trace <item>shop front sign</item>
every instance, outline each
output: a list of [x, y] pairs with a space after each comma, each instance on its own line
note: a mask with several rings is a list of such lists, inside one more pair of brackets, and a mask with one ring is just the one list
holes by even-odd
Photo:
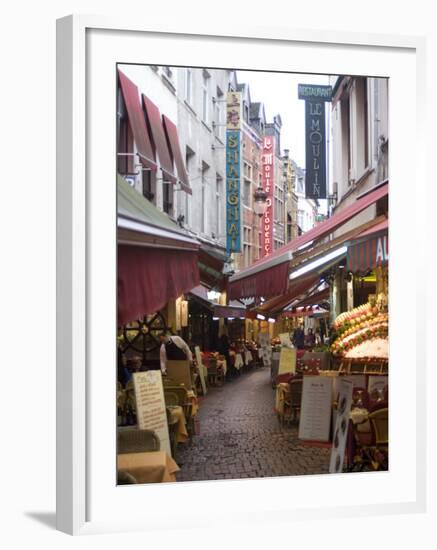
[[236, 92], [229, 92], [227, 96], [227, 119], [226, 142], [226, 247], [228, 255], [234, 252], [241, 252], [241, 208], [240, 185], [241, 161], [241, 119], [240, 115], [241, 107], [241, 94]]
[[348, 248], [347, 259], [347, 264], [348, 270], [354, 273], [363, 273], [373, 269], [378, 266], [388, 266], [389, 255], [388, 232], [384, 233], [367, 239], [367, 240], [351, 244]]
[[273, 199], [274, 175], [275, 138], [271, 136], [265, 136], [263, 140], [263, 150], [261, 163], [262, 167], [262, 177], [263, 189], [267, 195], [267, 206], [262, 218], [262, 249], [262, 256], [268, 256], [273, 250]]
[[332, 91], [331, 86], [326, 86], [298, 84], [298, 93], [299, 99], [305, 99], [305, 127], [306, 139], [305, 194], [307, 198], [318, 199], [326, 199], [327, 195], [326, 174], [326, 142], [325, 119], [325, 101], [331, 101]]

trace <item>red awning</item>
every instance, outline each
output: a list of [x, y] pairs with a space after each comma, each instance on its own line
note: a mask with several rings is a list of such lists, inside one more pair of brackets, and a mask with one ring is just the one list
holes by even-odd
[[328, 300], [330, 296], [330, 288], [326, 288], [322, 290], [314, 293], [308, 296], [297, 303], [292, 307], [302, 307], [318, 305], [323, 302]]
[[288, 261], [271, 267], [253, 275], [234, 281], [230, 278], [228, 284], [229, 294], [231, 299], [235, 299], [247, 297], [268, 297], [275, 296], [286, 293], [288, 286]]
[[156, 170], [155, 155], [151, 143], [141, 103], [137, 86], [118, 69], [119, 80], [129, 120], [137, 150], [141, 161], [144, 165], [154, 171]]
[[388, 229], [388, 220], [385, 220], [368, 230], [363, 232], [355, 239], [349, 243], [347, 255], [347, 267], [349, 271], [359, 274], [364, 274], [378, 266], [384, 266], [388, 264], [389, 258]]
[[296, 239], [276, 250], [270, 255], [259, 260], [247, 268], [242, 270], [231, 277], [229, 282], [230, 299], [239, 298], [281, 295], [286, 291], [288, 284], [288, 264], [294, 252], [305, 245], [330, 234], [358, 214], [380, 199], [388, 195], [388, 181], [364, 196], [340, 212], [327, 219]]
[[174, 173], [173, 163], [163, 125], [160, 112], [158, 108], [148, 97], [143, 94], [143, 101], [147, 117], [151, 137], [159, 159], [161, 169], [166, 178], [173, 183], [176, 183], [177, 179]]
[[306, 275], [292, 282], [290, 288], [289, 292], [285, 293], [262, 304], [257, 310], [262, 314], [267, 313], [274, 314], [282, 310], [298, 298], [306, 293], [318, 283], [320, 278], [319, 275]]
[[198, 256], [196, 251], [183, 251], [118, 245], [118, 324], [122, 325], [141, 318], [146, 315], [160, 310], [170, 301], [187, 292], [199, 284]]
[[183, 190], [190, 194], [193, 194], [189, 184], [188, 175], [186, 171], [181, 151], [177, 128], [173, 122], [165, 115], [163, 115], [163, 122], [166, 133], [169, 146], [171, 152], [176, 165], [178, 175], [181, 186]]

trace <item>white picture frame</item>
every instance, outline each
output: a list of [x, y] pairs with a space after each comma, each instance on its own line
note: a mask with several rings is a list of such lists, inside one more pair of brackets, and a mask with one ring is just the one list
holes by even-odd
[[[297, 519], [383, 514], [424, 512], [426, 508], [426, 343], [417, 323], [420, 303], [426, 303], [426, 289], [415, 270], [409, 281], [409, 297], [413, 305], [408, 317], [415, 330], [402, 326], [401, 280], [390, 277], [391, 361], [400, 366], [390, 374], [391, 415], [390, 426], [393, 454], [391, 470], [378, 478], [384, 494], [375, 496], [374, 478], [353, 475], [319, 476], [134, 487], [115, 487], [115, 412], [111, 408], [115, 395], [115, 320], [107, 295], [115, 292], [115, 155], [111, 155], [113, 120], [104, 118], [114, 89], [93, 89], [111, 83], [110, 69], [116, 56], [117, 61], [206, 66], [206, 51], [198, 45], [220, 45], [220, 55], [212, 48], [208, 48], [208, 65], [339, 74], [368, 74], [391, 77], [390, 102], [390, 179], [398, 183], [390, 191], [391, 272], [407, 268], [409, 259], [401, 256], [401, 248], [414, 250], [414, 266], [425, 265], [425, 243], [416, 237], [426, 232], [426, 221], [414, 204], [408, 235], [401, 219], [410, 199], [402, 193], [411, 175], [402, 174], [402, 162], [407, 152], [400, 135], [404, 130], [418, 146], [408, 149], [409, 162], [415, 171], [415, 192], [426, 194], [425, 162], [420, 151], [424, 149], [424, 106], [420, 96], [425, 87], [425, 38], [416, 37], [311, 31], [302, 29], [237, 26], [225, 31], [211, 24], [178, 26], [168, 21], [160, 25], [139, 20], [73, 15], [57, 21], [57, 467], [57, 529], [71, 534], [163, 528], [170, 523], [174, 526], [205, 526], [213, 515], [219, 523], [226, 508], [227, 522], [232, 521], [234, 506], [243, 511], [234, 519], [263, 517], [270, 519], [289, 517]], [[188, 495], [199, 502], [208, 497], [208, 509], [170, 519], [168, 507], [161, 513], [168, 498]], [[411, 363], [417, 367], [408, 374], [408, 385], [414, 388], [416, 407], [407, 418], [399, 403], [406, 392], [405, 371]], [[103, 178], [108, 177], [108, 195], [99, 196], [101, 190], [93, 178], [96, 162], [103, 162]], [[99, 374], [110, 371], [113, 363], [114, 378], [100, 379], [98, 407], [95, 394]], [[412, 435], [401, 457], [401, 432], [407, 430]], [[108, 275], [104, 280], [94, 261], [96, 252]], [[98, 151], [94, 149], [95, 131], [102, 133]], [[99, 57], [99, 80], [96, 84], [93, 70]], [[409, 102], [401, 122], [398, 116], [405, 100]], [[321, 487], [317, 502], [310, 500], [316, 487]], [[147, 41], [159, 49], [137, 47]], [[96, 361], [98, 340], [102, 361]], [[99, 108], [94, 109], [98, 92]], [[101, 199], [98, 213], [95, 200]], [[420, 333], [422, 346], [416, 345]], [[281, 493], [294, 497], [283, 499]], [[285, 59], [285, 53], [296, 53]]]

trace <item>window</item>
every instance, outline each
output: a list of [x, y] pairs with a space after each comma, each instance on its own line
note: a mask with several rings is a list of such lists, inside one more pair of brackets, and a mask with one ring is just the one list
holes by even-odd
[[156, 185], [155, 174], [150, 170], [143, 169], [142, 176], [142, 193], [145, 198], [154, 204], [156, 204]]
[[218, 86], [216, 92], [216, 99], [214, 109], [215, 135], [221, 140], [223, 140], [224, 132], [224, 119], [223, 115], [224, 109], [224, 94]]
[[201, 183], [201, 233], [206, 234], [207, 218], [207, 175], [209, 167], [206, 163], [202, 162]]
[[167, 213], [169, 216], [173, 216], [173, 202], [174, 196], [173, 183], [171, 182], [163, 181], [163, 211]]
[[349, 97], [345, 97], [347, 98], [341, 100], [341, 126], [342, 144], [343, 166], [344, 179], [348, 182], [349, 187], [351, 183], [350, 179], [351, 167], [352, 158], [351, 160], [351, 150], [350, 127], [350, 104]]
[[366, 78], [364, 79], [363, 100], [363, 104], [364, 112], [363, 116], [364, 120], [364, 166], [367, 167], [370, 165], [369, 142], [369, 117], [368, 94], [368, 79]]
[[202, 74], [202, 118], [204, 122], [208, 123], [209, 119], [209, 93], [210, 79], [210, 75], [204, 70]]
[[251, 263], [252, 259], [251, 255], [252, 255], [251, 231], [251, 227], [244, 226], [243, 231], [243, 251], [244, 267], [248, 267]]
[[[195, 163], [195, 153], [191, 148], [187, 146], [186, 148], [185, 163], [187, 171], [189, 178], [193, 175]], [[187, 193], [185, 193], [185, 210], [184, 217], [185, 215], [184, 221], [189, 228], [191, 219], [191, 201], [190, 197], [192, 197]]]
[[251, 206], [251, 181], [245, 178], [244, 180], [243, 195], [243, 204], [248, 207], [250, 208]]
[[216, 237], [219, 237], [221, 233], [221, 222], [220, 224], [221, 216], [221, 205], [222, 183], [223, 179], [220, 174], [216, 174], [216, 233]]
[[193, 97], [192, 99], [193, 81], [192, 83], [193, 76], [192, 69], [190, 68], [186, 68], [185, 73], [185, 100], [190, 104], [192, 104]]

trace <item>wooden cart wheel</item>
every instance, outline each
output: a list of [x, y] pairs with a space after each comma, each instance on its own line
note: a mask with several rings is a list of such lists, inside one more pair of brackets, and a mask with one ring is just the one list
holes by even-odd
[[164, 334], [168, 328], [164, 318], [158, 311], [157, 313], [147, 315], [142, 319], [124, 326], [123, 331], [126, 347], [131, 348], [143, 354], [148, 353], [160, 347], [160, 336]]

